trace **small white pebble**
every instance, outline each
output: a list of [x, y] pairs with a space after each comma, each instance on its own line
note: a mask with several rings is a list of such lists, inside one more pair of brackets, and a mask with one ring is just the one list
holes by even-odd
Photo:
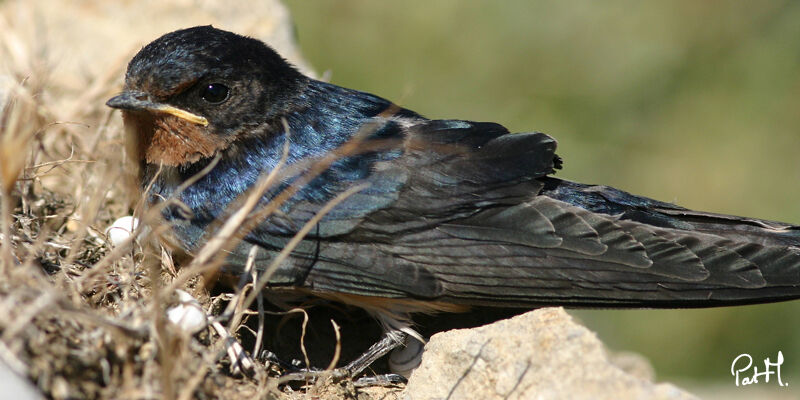
[[180, 303], [168, 309], [166, 313], [169, 321], [182, 330], [187, 333], [192, 334], [196, 333], [203, 329], [207, 326], [207, 317], [205, 312], [199, 302], [187, 292], [180, 290], [176, 290]]
[[409, 378], [414, 369], [415, 369], [420, 365], [424, 349], [424, 345], [418, 340], [412, 337], [409, 337], [405, 346], [396, 349], [392, 351], [389, 357], [388, 364], [391, 372], [406, 377], [404, 378]]
[[105, 233], [113, 246], [118, 246], [131, 236], [138, 225], [138, 219], [131, 216], [124, 216], [113, 222], [113, 224], [106, 229]]

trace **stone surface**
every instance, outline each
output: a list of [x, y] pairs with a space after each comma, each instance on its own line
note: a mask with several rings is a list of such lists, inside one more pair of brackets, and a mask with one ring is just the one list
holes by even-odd
[[0, 389], [0, 400], [36, 400], [44, 398], [39, 392], [26, 378], [21, 376], [17, 373], [4, 361], [0, 361]]
[[645, 374], [629, 374], [613, 363], [602, 344], [590, 330], [576, 323], [562, 308], [544, 308], [478, 328], [449, 331], [434, 335], [426, 346], [421, 365], [412, 375], [403, 396], [410, 400], [437, 399], [678, 399], [691, 399], [695, 397], [670, 384], [655, 384]]

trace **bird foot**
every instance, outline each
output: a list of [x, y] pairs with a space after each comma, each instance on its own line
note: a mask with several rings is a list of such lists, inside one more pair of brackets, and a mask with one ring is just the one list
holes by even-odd
[[[318, 379], [322, 377], [330, 377], [336, 381], [349, 378], [354, 379], [375, 361], [403, 343], [408, 335], [401, 331], [390, 331], [385, 333], [382, 338], [356, 359], [344, 367], [328, 370], [322, 370], [310, 368], [300, 368], [292, 363], [287, 363], [278, 359], [272, 352], [267, 355], [270, 360], [290, 372], [283, 375], [280, 380], [291, 381], [297, 381]], [[405, 382], [406, 378], [397, 374], [385, 374], [368, 377], [363, 377], [355, 380], [356, 386], [390, 385]]]
[[[299, 381], [310, 381], [324, 379], [330, 379], [336, 382], [337, 381], [354, 378], [353, 374], [346, 367], [329, 370], [323, 370], [305, 369], [292, 372], [283, 375], [280, 379], [282, 382]], [[357, 387], [384, 386], [388, 386], [406, 383], [407, 379], [401, 375], [390, 373], [371, 376], [365, 376], [353, 380], [353, 384]]]

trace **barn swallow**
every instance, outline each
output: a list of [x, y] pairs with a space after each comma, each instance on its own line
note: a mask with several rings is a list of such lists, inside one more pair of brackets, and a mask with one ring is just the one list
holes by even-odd
[[[257, 248], [256, 265], [263, 269], [302, 227], [336, 197], [349, 190], [359, 188], [324, 215], [270, 277], [268, 291], [280, 297], [281, 293], [315, 296], [363, 308], [383, 325], [387, 334], [370, 351], [344, 368], [354, 375], [413, 333], [411, 318], [414, 313], [454, 312], [477, 306], [533, 308], [543, 306], [626, 308], [649, 307], [708, 307], [781, 301], [800, 298], [800, 227], [785, 223], [695, 211], [604, 186], [582, 184], [552, 177], [561, 166], [554, 139], [543, 133], [511, 133], [500, 124], [459, 120], [432, 120], [373, 95], [305, 77], [263, 42], [208, 26], [200, 26], [168, 33], [142, 48], [128, 64], [123, 92], [106, 103], [121, 111], [128, 134], [134, 141], [141, 182], [151, 206], [175, 197], [184, 205], [163, 207], [162, 213], [181, 247], [190, 253], [201, 247], [214, 233], [215, 222], [227, 216], [229, 206], [285, 160], [285, 164], [308, 172], [311, 160], [320, 160], [358, 138], [362, 151], [345, 153], [309, 178], [280, 204], [280, 209], [255, 224], [226, 258], [223, 271], [242, 273], [250, 248]], [[265, 205], [299, 182], [297, 175], [286, 176], [260, 198]]]

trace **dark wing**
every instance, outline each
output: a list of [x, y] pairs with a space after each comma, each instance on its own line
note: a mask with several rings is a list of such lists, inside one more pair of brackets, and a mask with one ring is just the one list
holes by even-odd
[[[540, 305], [688, 307], [761, 302], [800, 297], [800, 232], [796, 226], [723, 215], [696, 212], [609, 188], [579, 184], [547, 177], [560, 164], [552, 137], [539, 133], [508, 134], [500, 125], [459, 121], [425, 121], [409, 129], [400, 158], [376, 163], [370, 181], [381, 188], [391, 181], [393, 200], [368, 213], [355, 213], [344, 231], [331, 228], [342, 221], [333, 219], [320, 224], [317, 237], [306, 241], [276, 277], [275, 284], [286, 283], [316, 290], [380, 297], [413, 298], [455, 303], [506, 306], [536, 306]], [[276, 248], [286, 241], [274, 239]], [[375, 201], [368, 196], [361, 201]]]

